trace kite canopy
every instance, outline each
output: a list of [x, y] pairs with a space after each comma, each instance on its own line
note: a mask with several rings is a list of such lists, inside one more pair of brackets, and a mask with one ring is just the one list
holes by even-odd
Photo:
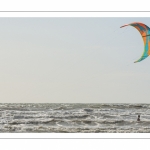
[[121, 28], [128, 26], [132, 26], [136, 28], [140, 33], [142, 37], [144, 44], [144, 51], [141, 57], [141, 58], [134, 62], [134, 63], [139, 62], [143, 60], [149, 56], [150, 54], [150, 28], [146, 25], [142, 23], [138, 22], [134, 22], [134, 23], [127, 24], [120, 27]]

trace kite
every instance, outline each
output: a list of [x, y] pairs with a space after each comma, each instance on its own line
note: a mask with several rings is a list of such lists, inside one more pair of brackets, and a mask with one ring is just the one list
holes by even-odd
[[143, 60], [149, 56], [150, 54], [150, 28], [146, 25], [142, 23], [138, 22], [133, 22], [135, 23], [126, 24], [120, 27], [121, 28], [128, 26], [132, 26], [136, 28], [140, 33], [142, 37], [144, 44], [144, 51], [141, 57], [141, 58], [134, 62], [134, 63], [139, 62]]

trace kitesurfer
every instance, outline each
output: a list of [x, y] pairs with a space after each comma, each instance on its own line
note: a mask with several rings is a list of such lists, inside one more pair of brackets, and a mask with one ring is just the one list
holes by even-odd
[[138, 115], [137, 121], [140, 121], [140, 115]]

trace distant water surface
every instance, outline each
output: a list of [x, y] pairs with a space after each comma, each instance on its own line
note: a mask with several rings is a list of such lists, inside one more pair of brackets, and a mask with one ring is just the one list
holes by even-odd
[[[26, 104], [6, 103], [0, 103], [0, 132], [3, 133], [5, 132], [10, 133], [38, 133], [42, 132], [51, 133], [107, 133], [150, 133], [150, 104], [91, 104], [49, 104], [43, 103], [35, 104], [24, 103]], [[141, 121], [137, 121], [137, 116], [141, 114]]]

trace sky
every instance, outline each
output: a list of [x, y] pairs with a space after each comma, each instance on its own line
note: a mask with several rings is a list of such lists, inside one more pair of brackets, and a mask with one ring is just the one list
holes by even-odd
[[150, 103], [149, 97], [150, 79], [149, 74], [150, 76], [150, 57], [138, 63], [133, 63], [142, 56], [144, 47], [142, 39], [138, 31], [132, 27], [120, 28], [122, 25], [134, 22], [142, 22], [148, 26], [150, 26], [150, 18], [141, 18], [97, 17], [75, 18], [71, 17], [49, 18], [10, 18], [0, 18], [0, 103]]

